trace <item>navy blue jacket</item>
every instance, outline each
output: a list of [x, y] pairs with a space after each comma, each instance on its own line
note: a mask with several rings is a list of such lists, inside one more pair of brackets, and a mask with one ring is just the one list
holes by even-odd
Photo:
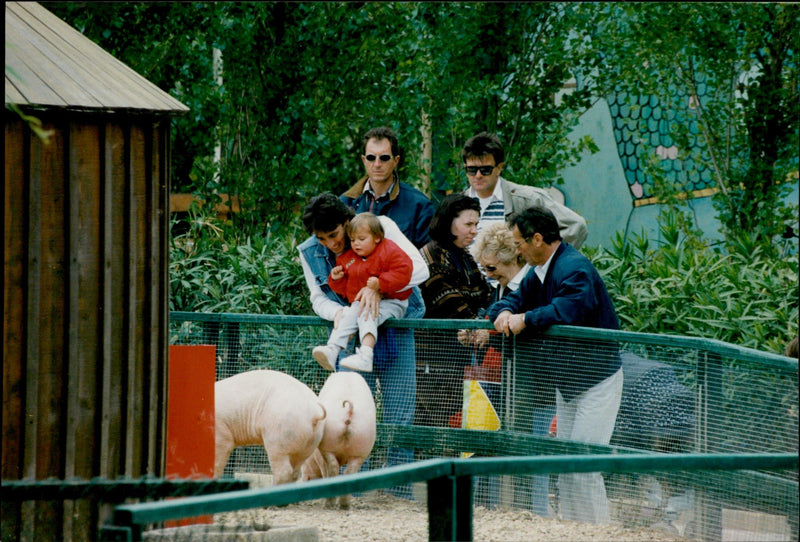
[[374, 202], [369, 194], [363, 190], [368, 178], [365, 176], [339, 198], [357, 213], [366, 212], [371, 212], [376, 215], [383, 215], [392, 218], [404, 234], [416, 247], [420, 248], [430, 241], [429, 230], [429, 225], [435, 211], [435, 207], [429, 198], [420, 191], [398, 180], [394, 185], [390, 194], [380, 197]]
[[[518, 336], [522, 340], [531, 339], [536, 333], [552, 325], [567, 325], [611, 329], [619, 329], [619, 323], [611, 300], [599, 274], [588, 258], [563, 241], [555, 251], [543, 285], [532, 268], [522, 281], [519, 288], [490, 306], [486, 314], [493, 322], [501, 312], [508, 310], [514, 314], [525, 313], [526, 330]], [[551, 379], [567, 401], [613, 374], [621, 367], [616, 342], [548, 337], [535, 337], [532, 353], [534, 368], [545, 372]]]

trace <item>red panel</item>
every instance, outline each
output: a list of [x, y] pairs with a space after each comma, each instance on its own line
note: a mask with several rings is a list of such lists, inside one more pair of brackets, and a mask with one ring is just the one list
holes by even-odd
[[[174, 345], [169, 347], [169, 363], [166, 478], [212, 478], [214, 473], [215, 437], [215, 414], [214, 392], [216, 347], [212, 345]], [[214, 523], [211, 515], [175, 521], [165, 522], [165, 526], [171, 527], [201, 523]]]

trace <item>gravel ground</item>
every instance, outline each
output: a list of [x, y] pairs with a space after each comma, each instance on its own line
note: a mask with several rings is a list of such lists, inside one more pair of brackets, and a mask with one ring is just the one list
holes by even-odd
[[[231, 527], [266, 523], [275, 526], [316, 526], [321, 542], [356, 541], [360, 542], [399, 541], [423, 541], [428, 539], [427, 510], [423, 503], [401, 499], [378, 492], [372, 492], [352, 499], [350, 510], [328, 509], [321, 500], [298, 503], [284, 507], [273, 507], [220, 514], [214, 516], [214, 522]], [[602, 526], [540, 517], [526, 511], [509, 509], [491, 510], [476, 506], [474, 510], [473, 529], [474, 541], [499, 542], [561, 541], [577, 542], [590, 541], [641, 542], [645, 541], [672, 542], [686, 542], [687, 538], [654, 529], [634, 529], [615, 524]]]

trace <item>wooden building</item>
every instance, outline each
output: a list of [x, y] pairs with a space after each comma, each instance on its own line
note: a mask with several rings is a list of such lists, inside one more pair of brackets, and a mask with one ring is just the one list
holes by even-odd
[[[171, 116], [188, 112], [188, 108], [133, 71], [34, 1], [5, 3], [6, 57], [5, 84], [5, 123], [2, 480], [80, 479], [155, 476], [164, 475], [168, 336], [168, 231]], [[93, 540], [110, 509], [90, 499], [68, 501], [32, 501], [2, 504], [2, 540]]]

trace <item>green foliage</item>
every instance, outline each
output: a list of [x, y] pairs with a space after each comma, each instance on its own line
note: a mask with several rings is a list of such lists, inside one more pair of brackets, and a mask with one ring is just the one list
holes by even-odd
[[[571, 77], [572, 56], [564, 55], [570, 33], [570, 6], [547, 3], [437, 3], [403, 2], [339, 3], [207, 2], [181, 3], [76, 3], [44, 2], [45, 6], [124, 62], [190, 107], [191, 113], [174, 121], [172, 192], [193, 192], [208, 200], [213, 192], [240, 195], [244, 211], [236, 217], [237, 226], [253, 236], [262, 233], [264, 223], [295, 218], [299, 209], [313, 195], [325, 190], [340, 194], [362, 174], [361, 138], [370, 127], [387, 124], [399, 134], [402, 158], [401, 177], [436, 198], [446, 191], [466, 187], [459, 151], [466, 139], [483, 129], [499, 132], [506, 147], [508, 176], [518, 182], [543, 186], [559, 182], [562, 168], [577, 161], [581, 151], [595, 149], [591, 141], [570, 142], [566, 136], [588, 104], [589, 94], [581, 88], [557, 101], [553, 99]], [[213, 49], [222, 52], [222, 85], [214, 79]], [[210, 160], [218, 143], [222, 157], [217, 167]], [[432, 162], [426, 160], [422, 147], [432, 148]]]
[[[192, 211], [188, 232], [173, 236], [170, 253], [170, 311], [284, 314], [311, 314], [307, 289], [295, 247], [305, 237], [297, 237], [302, 232], [290, 227], [277, 229], [262, 236], [242, 237], [234, 227]], [[173, 221], [173, 230], [178, 226]]]
[[583, 249], [599, 270], [614, 302], [623, 330], [711, 338], [738, 345], [782, 354], [786, 345], [798, 332], [798, 261], [796, 256], [775, 257], [769, 246], [744, 233], [733, 239], [724, 250], [710, 248], [684, 227], [682, 218], [670, 212], [662, 218], [661, 229], [662, 245], [654, 247], [644, 235], [635, 235], [627, 241], [619, 234], [609, 249]]

